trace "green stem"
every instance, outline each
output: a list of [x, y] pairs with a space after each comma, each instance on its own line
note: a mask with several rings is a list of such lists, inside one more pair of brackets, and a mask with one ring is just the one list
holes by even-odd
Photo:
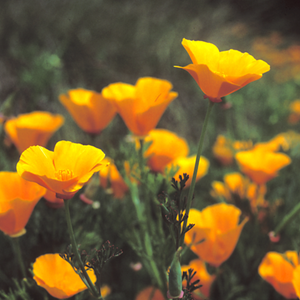
[[[204, 140], [205, 135], [207, 128], [209, 118], [214, 102], [210, 101], [209, 100], [209, 105], [206, 113], [203, 125], [201, 132], [197, 150], [197, 154], [195, 164], [191, 185], [189, 191], [187, 200], [186, 213], [188, 216], [193, 196], [195, 187], [197, 174], [200, 161], [200, 157], [201, 157]], [[184, 221], [183, 228], [183, 233], [187, 226], [187, 222], [188, 218]], [[183, 245], [184, 239], [184, 233], [182, 236], [180, 245]]]
[[27, 278], [26, 271], [22, 256], [19, 242], [19, 238], [17, 237], [15, 238], [11, 238], [15, 252], [17, 257], [18, 263], [20, 267], [23, 278]]
[[82, 278], [82, 280], [85, 284], [94, 297], [98, 299], [103, 299], [101, 295], [101, 291], [98, 292], [97, 289], [93, 283], [88, 275], [80, 257], [78, 250], [78, 246], [76, 242], [75, 237], [72, 226], [69, 208], [69, 203], [71, 199], [67, 200], [64, 200], [65, 206], [65, 215], [67, 223], [69, 233], [73, 250], [75, 255], [76, 261], [79, 265], [79, 266], [84, 278]]
[[292, 211], [287, 214], [275, 229], [274, 232], [274, 236], [276, 236], [291, 220], [299, 213], [300, 209], [300, 203], [298, 203], [292, 210]]

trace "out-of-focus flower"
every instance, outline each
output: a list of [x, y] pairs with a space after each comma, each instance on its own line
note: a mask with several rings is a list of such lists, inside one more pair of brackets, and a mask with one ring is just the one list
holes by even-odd
[[[155, 289], [157, 288], [150, 286], [146, 288], [139, 292], [135, 299], [136, 300], [150, 300], [148, 299], [157, 300], [165, 300], [165, 298], [159, 289]], [[149, 297], [152, 296], [151, 298]]]
[[189, 231], [185, 234], [185, 243], [192, 246], [189, 248], [203, 260], [216, 267], [220, 266], [225, 261], [229, 258], [233, 251], [239, 238], [241, 232], [248, 218], [245, 218], [239, 225], [239, 220], [241, 213], [239, 209], [232, 205], [223, 203], [212, 205], [207, 207], [201, 211], [195, 209], [191, 209], [189, 215], [189, 223], [196, 225]]
[[278, 175], [278, 171], [282, 168], [290, 164], [291, 160], [286, 154], [280, 153], [275, 153], [270, 151], [266, 151], [263, 149], [258, 148], [251, 150], [238, 152], [235, 157], [239, 165], [242, 172], [251, 178], [251, 180], [258, 184], [264, 184], [270, 180]]
[[159, 172], [163, 173], [166, 166], [175, 159], [179, 157], [186, 157], [189, 152], [189, 148], [186, 140], [180, 137], [176, 134], [170, 131], [162, 129], [152, 129], [149, 133], [145, 138], [145, 142], [152, 142], [148, 149], [146, 151], [144, 155], [148, 159], [147, 164], [153, 172]]
[[46, 112], [38, 111], [34, 112], [20, 115], [16, 118], [10, 119], [5, 122], [4, 127], [7, 134], [11, 140], [15, 145], [20, 153], [21, 153], [26, 149], [31, 146], [37, 145], [42, 146], [46, 146], [48, 141], [54, 133], [56, 131], [61, 127], [64, 122], [63, 116], [59, 115], [54, 115], [50, 113]]
[[87, 145], [87, 146], [66, 141], [60, 141], [55, 146], [54, 151], [50, 151], [40, 146], [32, 146], [23, 152], [17, 165], [17, 171], [20, 176], [29, 181], [35, 182], [56, 193], [56, 197], [64, 199], [71, 199], [77, 191], [83, 187], [88, 181], [94, 173], [99, 171], [102, 167], [108, 165], [102, 161], [105, 155], [100, 149]]
[[[188, 269], [192, 269], [197, 272], [193, 278], [194, 282], [195, 281], [199, 279], [202, 286], [201, 288], [196, 290], [192, 293], [193, 297], [193, 299], [198, 300], [205, 299], [209, 298], [211, 285], [214, 281], [216, 277], [216, 275], [210, 275], [207, 270], [206, 267], [205, 262], [200, 259], [195, 259], [190, 262], [189, 265], [183, 265], [182, 268], [182, 272], [186, 271], [187, 273]], [[186, 282], [183, 282], [184, 287], [185, 286]]]
[[128, 128], [132, 133], [138, 136], [144, 136], [151, 130], [156, 127], [159, 120], [170, 102], [174, 100], [179, 95], [175, 92], [171, 92], [172, 85], [169, 81], [165, 80], [148, 77], [145, 77], [138, 80], [135, 86], [123, 83], [117, 83], [111, 84], [102, 90], [102, 95], [107, 98], [114, 101], [118, 111]]
[[[179, 157], [175, 159], [170, 163], [167, 166], [168, 169], [178, 166], [179, 168], [178, 172], [173, 176], [178, 182], [179, 180], [179, 176], [183, 174], [184, 173], [188, 174], [190, 177], [188, 181], [186, 183], [186, 187], [190, 186], [195, 165], [196, 158], [196, 154], [192, 156], [188, 157]], [[209, 167], [209, 161], [203, 156], [201, 156], [196, 178], [196, 181], [200, 180], [201, 178], [207, 174]]]
[[107, 285], [103, 285], [103, 287], [102, 285], [100, 289], [101, 293], [101, 296], [105, 298], [107, 296], [111, 293], [111, 288]]
[[300, 298], [300, 265], [299, 265], [295, 267], [293, 274], [293, 284], [297, 297]]
[[95, 134], [99, 134], [112, 120], [116, 113], [116, 109], [113, 103], [108, 99], [107, 99], [101, 94], [94, 91], [87, 90], [80, 88], [72, 90], [69, 90], [67, 94], [62, 94], [59, 96], [60, 102], [64, 105], [80, 128], [88, 133]]
[[[84, 284], [79, 275], [75, 272], [70, 264], [59, 256], [59, 254], [46, 254], [37, 258], [33, 266], [34, 279], [38, 285], [46, 289], [49, 294], [54, 297], [60, 299], [65, 299], [70, 297], [88, 288]], [[90, 269], [86, 271], [94, 284], [96, 281], [96, 277], [93, 270]]]
[[246, 150], [247, 150], [253, 147], [253, 145], [252, 141], [232, 141], [224, 136], [222, 135], [218, 135], [217, 139], [213, 146], [212, 150], [215, 157], [220, 161], [222, 165], [226, 166], [232, 164], [234, 160], [234, 155], [237, 151]]
[[221, 51], [213, 44], [201, 41], [194, 41], [183, 39], [182, 44], [188, 53], [193, 63], [185, 67], [179, 67], [187, 70], [195, 80], [207, 98], [214, 102], [221, 102], [220, 98], [230, 94], [253, 81], [257, 80], [262, 77], [262, 74], [270, 70], [270, 66], [265, 62], [261, 60], [257, 60], [252, 56], [247, 53], [242, 53], [236, 50]]
[[281, 150], [286, 151], [290, 150], [291, 144], [289, 140], [289, 136], [288, 133], [282, 133], [277, 135], [274, 138], [267, 142], [256, 143], [253, 149], [258, 150], [258, 149], [266, 151], [276, 152]]
[[295, 124], [299, 122], [300, 118], [300, 99], [297, 99], [291, 103], [289, 107], [291, 112], [288, 118], [288, 122], [291, 124]]
[[[266, 186], [264, 185], [258, 185], [252, 182], [241, 174], [237, 172], [233, 173], [229, 173], [224, 175], [224, 183], [217, 181], [213, 181], [212, 185], [212, 189], [210, 194], [221, 201], [228, 200], [226, 201], [232, 202], [239, 207], [243, 206], [241, 201], [248, 199], [251, 209], [252, 213], [257, 213], [259, 209], [265, 208], [269, 206], [268, 202], [266, 201], [264, 197], [267, 191]], [[249, 212], [246, 212], [246, 215], [249, 215]]]
[[297, 295], [293, 284], [294, 274], [295, 269], [299, 263], [298, 259], [298, 255], [296, 251], [288, 251], [283, 254], [275, 252], [268, 252], [263, 259], [259, 267], [258, 271], [261, 277], [273, 286], [276, 291], [288, 299], [296, 299]]
[[23, 179], [15, 172], [0, 172], [0, 230], [11, 236], [19, 236], [25, 233], [25, 227], [35, 206], [42, 196], [45, 194], [46, 190], [42, 187], [35, 183], [29, 182]]
[[123, 198], [123, 197], [128, 190], [128, 187], [118, 170], [112, 159], [108, 158], [107, 158], [103, 161], [109, 163], [108, 167], [102, 168], [99, 172], [100, 180], [100, 184], [104, 189], [108, 189], [110, 188], [115, 198], [119, 199]]

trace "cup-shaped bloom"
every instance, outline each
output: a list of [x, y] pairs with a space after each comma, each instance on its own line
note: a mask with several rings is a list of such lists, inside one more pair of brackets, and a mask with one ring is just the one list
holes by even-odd
[[38, 184], [31, 182], [29, 182], [20, 177], [16, 172], [0, 172], [0, 230], [11, 236], [18, 236], [25, 232], [24, 228], [28, 221], [35, 206], [42, 196], [45, 194], [46, 190]]
[[117, 108], [118, 112], [124, 121], [129, 130], [134, 134], [138, 136], [144, 136], [151, 130], [155, 128], [162, 115], [169, 104], [172, 101], [176, 98], [178, 93], [169, 91], [172, 89], [172, 85], [169, 81], [165, 80], [148, 77], [144, 77], [139, 79], [134, 86], [129, 84], [121, 83], [117, 83], [111, 84], [102, 90], [102, 95], [106, 98], [113, 100]]
[[74, 194], [85, 185], [94, 173], [100, 171], [101, 167], [106, 166], [102, 161], [105, 155], [101, 150], [91, 146], [78, 144], [67, 141], [60, 141], [55, 146], [54, 151], [50, 151], [40, 146], [34, 146], [30, 147], [23, 152], [17, 165], [17, 171], [20, 176], [29, 181], [35, 182], [56, 193], [56, 196], [63, 199], [67, 199], [72, 198]]
[[151, 144], [144, 154], [146, 158], [148, 158], [147, 164], [153, 172], [159, 172], [163, 173], [166, 166], [175, 159], [179, 157], [186, 157], [189, 152], [189, 148], [186, 140], [180, 137], [174, 133], [170, 131], [162, 129], [152, 129], [149, 133], [145, 138], [145, 142], [152, 142]]
[[[241, 211], [233, 205], [222, 203], [212, 205], [207, 207], [201, 211], [195, 209], [191, 209], [189, 215], [189, 224], [196, 224], [191, 230], [186, 233], [185, 238], [185, 242], [187, 245], [191, 244], [191, 250], [203, 260], [216, 267], [220, 266], [225, 261], [230, 257], [236, 245], [242, 230], [247, 221], [246, 217], [239, 225], [239, 220], [241, 213]], [[203, 238], [203, 242], [199, 243]]]
[[112, 120], [116, 113], [116, 109], [113, 103], [108, 99], [107, 99], [101, 94], [94, 91], [87, 90], [80, 88], [72, 90], [69, 90], [67, 94], [61, 94], [59, 97], [60, 101], [70, 113], [72, 117], [80, 128], [86, 132], [92, 134], [99, 134]]
[[247, 53], [243, 53], [236, 50], [221, 51], [213, 44], [201, 41], [194, 41], [183, 39], [182, 44], [188, 53], [193, 63], [185, 67], [181, 67], [190, 73], [206, 96], [212, 101], [217, 102], [221, 102], [220, 98], [230, 94], [251, 82], [257, 80], [262, 77], [262, 74], [270, 70], [270, 66], [265, 62], [261, 60], [257, 60], [252, 56]]
[[113, 194], [115, 198], [120, 199], [122, 199], [125, 194], [128, 190], [128, 187], [113, 161], [112, 159], [106, 158], [104, 160], [105, 163], [106, 161], [110, 164], [106, 167], [102, 168], [99, 172], [100, 181], [100, 185], [104, 188], [107, 189], [110, 187]]
[[[206, 266], [204, 261], [200, 259], [195, 259], [190, 262], [189, 265], [183, 265], [181, 269], [183, 270], [181, 271], [188, 271], [188, 269], [192, 269], [197, 272], [193, 278], [194, 282], [198, 279], [199, 279], [202, 286], [201, 288], [196, 290], [192, 293], [193, 297], [193, 299], [198, 300], [205, 299], [209, 298], [210, 292], [210, 288], [216, 277], [216, 275], [212, 275], [207, 271]], [[185, 282], [183, 282], [184, 286]]]
[[165, 298], [159, 289], [158, 289], [154, 287], [151, 286], [147, 287], [138, 293], [138, 294], [135, 299], [136, 300], [146, 300], [150, 299], [155, 300], [165, 300]]
[[48, 141], [54, 133], [56, 131], [61, 127], [64, 122], [64, 118], [60, 114], [54, 115], [48, 112], [36, 111], [34, 112], [20, 115], [16, 118], [10, 119], [6, 121], [4, 127], [7, 134], [11, 140], [15, 145], [20, 153], [29, 147], [35, 145], [46, 146]]
[[276, 291], [288, 299], [293, 299], [298, 298], [293, 284], [294, 274], [295, 269], [299, 262], [298, 259], [298, 255], [296, 251], [288, 251], [283, 254], [275, 252], [268, 252], [263, 259], [259, 267], [258, 271], [261, 277], [273, 286]]
[[282, 168], [290, 164], [292, 160], [286, 154], [280, 153], [276, 153], [259, 148], [247, 151], [243, 151], [236, 153], [235, 157], [239, 165], [242, 172], [252, 179], [251, 180], [258, 184], [264, 184], [278, 175], [278, 171]]
[[290, 109], [290, 114], [288, 118], [288, 122], [291, 124], [295, 124], [299, 122], [300, 118], [300, 99], [297, 99], [291, 103], [289, 107]]
[[[190, 186], [192, 179], [194, 168], [195, 167], [196, 155], [192, 155], [194, 156], [186, 157], [179, 157], [167, 165], [167, 168], [175, 167], [179, 167], [179, 169], [173, 177], [178, 181], [179, 181], [179, 176], [183, 174], [184, 173], [188, 174], [190, 176], [188, 181], [186, 183], [186, 187]], [[196, 178], [196, 181], [200, 180], [201, 178], [207, 174], [209, 167], [209, 163], [208, 159], [201, 155]]]
[[[86, 286], [83, 282], [78, 274], [74, 271], [72, 267], [68, 262], [61, 258], [59, 254], [46, 254], [37, 258], [33, 265], [33, 272], [34, 276], [33, 278], [37, 284], [47, 290], [48, 293], [54, 297], [60, 299], [65, 299], [70, 297], [88, 288]], [[93, 270], [90, 269], [86, 271], [94, 284], [96, 281], [96, 277]]]

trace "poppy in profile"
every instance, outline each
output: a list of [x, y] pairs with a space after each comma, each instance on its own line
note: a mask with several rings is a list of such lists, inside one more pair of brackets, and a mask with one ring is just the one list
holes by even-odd
[[53, 134], [63, 125], [64, 121], [64, 117], [58, 114], [55, 115], [47, 112], [40, 111], [37, 111], [26, 114], [22, 114], [15, 118], [10, 119], [6, 121], [4, 127], [7, 134], [18, 150], [21, 153], [29, 147], [34, 145], [45, 146]]
[[178, 67], [187, 70], [195, 80], [207, 98], [214, 102], [221, 102], [220, 98], [230, 94], [248, 84], [261, 78], [262, 74], [270, 70], [270, 66], [265, 62], [261, 60], [257, 60], [249, 54], [235, 50], [221, 51], [213, 44], [202, 41], [195, 41], [183, 39], [182, 44], [188, 53], [193, 63], [183, 67]]
[[120, 115], [128, 128], [134, 135], [142, 137], [148, 134], [150, 130], [154, 129], [167, 107], [178, 95], [177, 93], [171, 91], [172, 85], [169, 81], [150, 77], [139, 78], [135, 85], [126, 84], [122, 82], [111, 84], [102, 90], [102, 95], [114, 102]]

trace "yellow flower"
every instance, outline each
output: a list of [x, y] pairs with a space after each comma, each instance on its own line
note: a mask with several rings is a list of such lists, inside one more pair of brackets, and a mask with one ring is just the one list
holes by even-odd
[[247, 151], [242, 151], [237, 153], [235, 157], [237, 161], [240, 166], [242, 172], [251, 178], [251, 180], [258, 184], [264, 184], [273, 178], [277, 176], [279, 170], [284, 167], [290, 164], [291, 160], [286, 154], [280, 153], [276, 153], [262, 149], [258, 148]]
[[119, 199], [123, 198], [123, 197], [128, 190], [128, 187], [118, 170], [112, 159], [107, 158], [102, 161], [110, 163], [107, 167], [103, 168], [99, 171], [100, 180], [100, 184], [103, 188], [107, 189], [110, 185], [112, 192], [115, 198]]
[[161, 129], [152, 129], [149, 133], [145, 138], [145, 142], [151, 141], [151, 144], [144, 154], [146, 158], [148, 158], [147, 164], [153, 172], [159, 172], [163, 173], [166, 166], [168, 164], [178, 157], [183, 157], [187, 156], [189, 152], [189, 148], [187, 143], [185, 139], [181, 138], [173, 132], [167, 130]]
[[183, 39], [182, 44], [188, 53], [193, 63], [185, 67], [178, 67], [187, 70], [195, 80], [207, 98], [214, 102], [221, 102], [220, 98], [232, 93], [253, 81], [257, 80], [262, 77], [262, 74], [270, 70], [270, 66], [265, 62], [261, 60], [257, 60], [252, 56], [247, 53], [242, 53], [236, 50], [229, 50], [220, 52], [216, 46], [210, 43], [199, 41], [194, 41]]
[[45, 194], [46, 190], [42, 187], [35, 183], [29, 182], [23, 179], [15, 172], [0, 172], [0, 230], [11, 236], [19, 236], [26, 232], [24, 228], [25, 227], [35, 206], [42, 196]]
[[88, 145], [86, 146], [66, 141], [59, 141], [52, 152], [40, 146], [32, 146], [23, 152], [17, 165], [17, 171], [20, 176], [29, 181], [35, 182], [56, 193], [56, 196], [63, 199], [68, 199], [72, 198], [74, 194], [86, 184], [93, 174], [99, 171], [102, 167], [107, 165], [102, 162], [105, 155], [101, 150]]
[[[194, 156], [186, 157], [180, 157], [176, 159], [175, 159], [170, 163], [167, 166], [167, 168], [175, 167], [178, 166], [179, 168], [178, 172], [173, 176], [178, 182], [179, 180], [179, 175], [181, 175], [185, 173], [189, 175], [189, 179], [186, 183], [186, 187], [190, 186], [194, 169], [196, 159], [196, 155], [192, 155]], [[209, 167], [209, 161], [203, 156], [201, 156], [196, 178], [196, 181], [200, 180], [201, 178], [207, 174]]]
[[[275, 252], [268, 252], [263, 259], [259, 267], [258, 271], [261, 277], [273, 286], [276, 291], [288, 299], [296, 299], [297, 295], [293, 284], [294, 276], [294, 272], [299, 263], [298, 259], [298, 255], [296, 251], [288, 251], [283, 254]], [[295, 281], [299, 283], [300, 281], [297, 280], [297, 277], [295, 277]]]
[[11, 119], [6, 121], [4, 127], [7, 134], [12, 141], [15, 145], [20, 153], [29, 147], [36, 145], [45, 146], [52, 135], [56, 131], [61, 127], [64, 122], [64, 118], [60, 115], [54, 115], [47, 112], [42, 112], [36, 111], [31, 113], [20, 115], [16, 118]]
[[80, 89], [69, 90], [67, 95], [63, 94], [59, 95], [60, 102], [64, 105], [80, 128], [89, 133], [94, 134], [99, 134], [110, 122], [116, 114], [116, 109], [114, 105], [111, 101], [107, 99], [101, 94], [96, 92], [83, 89], [79, 88]]
[[[246, 217], [240, 224], [239, 221], [241, 211], [233, 205], [222, 203], [212, 205], [207, 207], [201, 211], [195, 209], [191, 209], [189, 215], [189, 224], [196, 224], [191, 230], [186, 233], [185, 238], [185, 242], [187, 245], [191, 245], [191, 250], [199, 256], [203, 260], [216, 267], [220, 266], [225, 261], [230, 257], [236, 245], [243, 227], [247, 221]], [[199, 242], [204, 239], [202, 243]]]
[[[46, 254], [37, 258], [33, 266], [34, 279], [38, 285], [46, 289], [49, 294], [54, 297], [60, 299], [65, 299], [70, 297], [88, 288], [84, 284], [79, 275], [75, 272], [70, 264], [59, 256], [59, 254]], [[86, 270], [93, 283], [97, 282], [96, 281], [96, 277], [93, 270]]]
[[175, 92], [170, 92], [172, 85], [169, 81], [165, 80], [148, 77], [145, 77], [138, 80], [135, 86], [123, 83], [117, 83], [111, 84], [102, 90], [102, 95], [107, 98], [114, 101], [118, 112], [121, 116], [129, 130], [134, 134], [138, 136], [144, 136], [151, 130], [156, 127], [159, 120], [170, 102], [176, 98], [178, 94]]
[[[187, 273], [188, 269], [192, 269], [197, 272], [193, 278], [194, 282], [198, 279], [199, 279], [202, 286], [201, 288], [196, 290], [192, 293], [193, 297], [193, 299], [198, 300], [205, 299], [209, 298], [210, 292], [210, 288], [212, 284], [216, 278], [216, 275], [210, 275], [207, 270], [206, 267], [205, 262], [200, 259], [195, 259], [190, 262], [189, 265], [183, 265], [181, 269], [183, 273], [185, 270]], [[185, 282], [182, 283], [185, 285]]]

